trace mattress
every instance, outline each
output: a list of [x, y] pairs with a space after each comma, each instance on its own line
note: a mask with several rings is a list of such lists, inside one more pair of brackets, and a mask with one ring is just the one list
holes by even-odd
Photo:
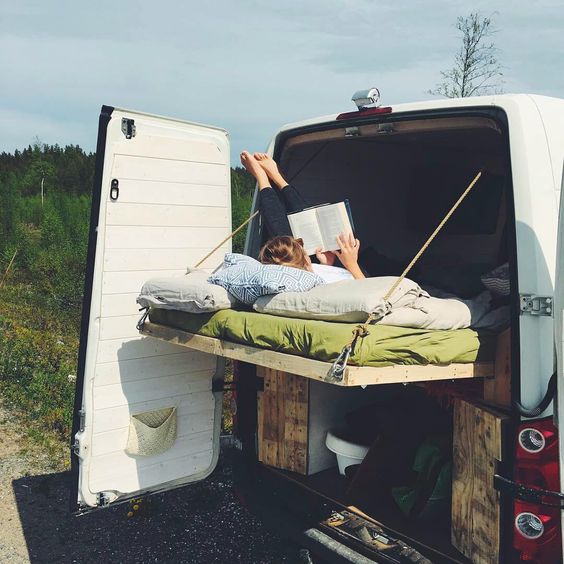
[[[350, 342], [355, 324], [287, 318], [247, 311], [229, 309], [207, 314], [194, 314], [173, 310], [151, 309], [149, 316], [151, 322], [196, 334], [251, 346], [333, 363], [346, 343]], [[395, 365], [447, 365], [453, 363], [470, 363], [493, 360], [495, 353], [495, 334], [479, 332], [470, 329], [448, 330], [427, 330], [375, 325], [370, 328], [369, 335], [359, 340], [349, 360], [350, 365], [380, 367]]]

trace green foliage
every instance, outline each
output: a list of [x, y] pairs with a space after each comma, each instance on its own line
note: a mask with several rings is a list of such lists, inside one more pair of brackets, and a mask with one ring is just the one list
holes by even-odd
[[[0, 281], [16, 252], [16, 257], [5, 283], [0, 289], [0, 393], [28, 420], [29, 428], [42, 437], [43, 430], [55, 431], [67, 440], [70, 432], [74, 390], [74, 381], [68, 376], [76, 374], [79, 332], [88, 239], [94, 157], [76, 146], [59, 147], [36, 143], [33, 147], [10, 154], [0, 153]], [[234, 230], [249, 217], [255, 185], [254, 180], [243, 168], [232, 169], [232, 218]], [[243, 252], [246, 228], [233, 240], [233, 250]], [[44, 195], [43, 202], [41, 195], [42, 180]]]
[[69, 376], [75, 374], [76, 366], [77, 337], [64, 333], [65, 329], [59, 325], [59, 320], [50, 320], [47, 312], [41, 311], [41, 306], [28, 300], [30, 292], [25, 286], [12, 285], [8, 294], [1, 297], [5, 300], [9, 298], [8, 302], [0, 300], [0, 309], [3, 313], [0, 317], [0, 391], [4, 400], [8, 402], [27, 419], [44, 429], [58, 432], [62, 438], [68, 438], [72, 417], [74, 382]]
[[[249, 217], [251, 210], [253, 195], [255, 187], [255, 181], [249, 173], [242, 167], [237, 167], [231, 171], [232, 205], [232, 220], [233, 230], [240, 226]], [[233, 252], [242, 253], [244, 248], [246, 229], [244, 228], [233, 238]]]

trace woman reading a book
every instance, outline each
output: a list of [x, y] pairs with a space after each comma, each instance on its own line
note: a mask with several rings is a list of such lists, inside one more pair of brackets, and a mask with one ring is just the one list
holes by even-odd
[[[259, 190], [259, 208], [270, 238], [261, 249], [259, 257], [262, 263], [283, 265], [313, 271], [327, 282], [332, 282], [348, 278], [365, 278], [358, 264], [358, 254], [361, 242], [350, 232], [338, 234], [337, 239], [340, 249], [335, 251], [324, 251], [320, 248], [315, 249], [315, 254], [320, 264], [312, 264], [301, 240], [293, 237], [287, 214], [303, 210], [307, 204], [299, 193], [282, 176], [275, 161], [264, 153], [251, 154], [245, 150], [241, 154], [241, 162], [247, 171], [256, 179]], [[337, 257], [345, 269], [333, 266]], [[278, 190], [272, 188], [273, 183]]]

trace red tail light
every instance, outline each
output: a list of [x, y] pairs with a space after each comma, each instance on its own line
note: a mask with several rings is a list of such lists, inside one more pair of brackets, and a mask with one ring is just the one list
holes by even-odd
[[374, 108], [369, 108], [362, 110], [343, 113], [338, 115], [336, 119], [341, 120], [353, 118], [366, 117], [381, 114], [387, 114], [392, 112], [392, 107], [376, 107]]
[[[515, 482], [532, 487], [555, 491], [560, 491], [558, 444], [557, 431], [550, 418], [530, 422], [526, 422], [519, 427], [517, 436], [514, 477]], [[561, 511], [559, 507], [551, 507], [547, 505], [514, 500], [514, 518], [513, 547], [517, 550], [520, 561], [542, 564], [556, 564], [561, 562]], [[548, 505], [554, 501], [547, 500]]]

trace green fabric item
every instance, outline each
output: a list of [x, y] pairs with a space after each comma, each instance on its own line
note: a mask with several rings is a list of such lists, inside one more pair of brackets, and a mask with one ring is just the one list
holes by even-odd
[[423, 512], [428, 505], [446, 499], [450, 496], [452, 467], [452, 463], [448, 458], [447, 439], [442, 437], [430, 437], [423, 442], [417, 451], [412, 468], [417, 476], [415, 483], [410, 486], [393, 487], [391, 493], [399, 507], [406, 516]]
[[[287, 318], [253, 312], [228, 309], [209, 314], [192, 314], [174, 310], [152, 309], [148, 318], [153, 322], [189, 332], [285, 353], [331, 362], [335, 360], [345, 345], [350, 341], [355, 324]], [[413, 365], [463, 363], [470, 363], [480, 360], [492, 360], [495, 344], [493, 335], [480, 334], [470, 329], [435, 331], [376, 325], [370, 328], [370, 335], [360, 339], [349, 361], [352, 365], [382, 367], [396, 364]]]

